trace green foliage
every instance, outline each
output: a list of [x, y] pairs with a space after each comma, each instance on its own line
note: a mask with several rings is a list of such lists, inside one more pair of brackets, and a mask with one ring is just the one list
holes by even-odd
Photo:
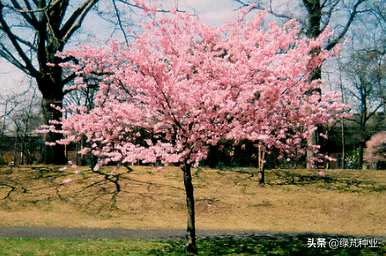
[[345, 158], [346, 166], [349, 169], [361, 169], [360, 165], [359, 167], [360, 157], [360, 150], [361, 149], [357, 148], [347, 153]]
[[2, 156], [0, 156], [0, 165], [4, 165], [7, 164]]

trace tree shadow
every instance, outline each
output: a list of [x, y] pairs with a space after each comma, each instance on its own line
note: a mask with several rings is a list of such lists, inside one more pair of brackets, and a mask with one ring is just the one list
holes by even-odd
[[[155, 200], [153, 191], [160, 187], [166, 186], [175, 190], [183, 190], [181, 188], [166, 184], [160, 184], [156, 182], [142, 181], [128, 175], [131, 171], [127, 169], [123, 169], [117, 172], [110, 172], [102, 170], [96, 171], [83, 168], [81, 172], [75, 168], [56, 166], [52, 167], [36, 167], [26, 168], [0, 169], [0, 206], [15, 205], [33, 205], [46, 204], [50, 202], [62, 202], [71, 204], [84, 211], [100, 214], [104, 213], [108, 213], [114, 210], [125, 211], [119, 207], [118, 200], [124, 194], [143, 199]], [[125, 189], [134, 187], [136, 186], [144, 186], [145, 191], [134, 191]]]
[[[344, 256], [349, 255], [353, 256], [358, 255], [383, 255], [386, 246], [382, 244], [381, 240], [377, 240], [376, 246], [350, 246], [350, 241], [357, 241], [365, 239], [374, 241], [375, 238], [363, 238], [345, 237], [333, 235], [319, 234], [301, 234], [295, 235], [273, 234], [271, 235], [250, 235], [232, 236], [210, 237], [198, 239], [198, 243], [199, 255], [206, 255], [210, 256], [221, 255], [262, 255], [266, 256], [273, 255], [300, 255], [304, 256], [321, 255], [333, 255]], [[184, 240], [167, 240], [165, 248], [152, 250], [148, 255], [185, 255]], [[309, 238], [315, 241], [319, 238], [325, 239], [326, 245], [319, 247], [309, 246]], [[349, 243], [347, 246], [340, 246], [337, 248], [331, 248], [328, 242], [332, 240], [340, 242], [345, 240], [343, 239], [347, 239]]]
[[270, 178], [267, 184], [272, 186], [283, 185], [293, 185], [300, 186], [315, 185], [318, 187], [330, 190], [334, 190], [352, 192], [382, 192], [386, 191], [386, 184], [384, 184], [374, 181], [351, 177], [338, 177], [330, 176], [326, 175], [322, 176], [317, 173], [313, 174], [301, 174], [289, 171], [290, 170], [271, 170], [270, 173]]

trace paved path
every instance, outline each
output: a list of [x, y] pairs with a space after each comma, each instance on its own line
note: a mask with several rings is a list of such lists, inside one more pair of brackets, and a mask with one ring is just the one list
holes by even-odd
[[[57, 228], [35, 227], [0, 227], [0, 237], [5, 237], [42, 238], [70, 238], [93, 239], [97, 238], [114, 239], [124, 238], [137, 239], [173, 239], [184, 238], [186, 233], [185, 230], [165, 229], [146, 229], [148, 230], [110, 228], [106, 229], [88, 228]], [[338, 235], [330, 234], [304, 233], [274, 233], [262, 232], [242, 231], [206, 230], [198, 230], [196, 234], [200, 237], [236, 236], [248, 236], [281, 237], [291, 237], [295, 236], [314, 237], [335, 237]], [[379, 236], [375, 238], [386, 241], [386, 236], [380, 237]], [[359, 237], [366, 237], [364, 236], [356, 236]]]

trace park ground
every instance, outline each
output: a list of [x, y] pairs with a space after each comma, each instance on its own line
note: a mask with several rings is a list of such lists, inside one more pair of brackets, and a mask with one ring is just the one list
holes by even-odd
[[[257, 177], [251, 175], [253, 168], [212, 169], [200, 168], [193, 171], [193, 181], [195, 189], [197, 226], [198, 230], [213, 230], [231, 232], [290, 234], [299, 233], [328, 234], [333, 236], [350, 237], [386, 237], [386, 171], [364, 170], [324, 170], [322, 174], [314, 170], [268, 170], [265, 187], [257, 186]], [[141, 230], [183, 230], [186, 224], [185, 201], [181, 171], [176, 167], [134, 166], [132, 171], [128, 172], [126, 168], [105, 168], [97, 175], [85, 167], [69, 166], [26, 166], [15, 168], [5, 167], [0, 169], [0, 227], [43, 228], [115, 228]], [[175, 248], [183, 248], [183, 241], [177, 240], [132, 239], [128, 240], [113, 239], [101, 240], [64, 240], [47, 238], [37, 239], [1, 238], [0, 243], [0, 255], [92, 255], [93, 249], [101, 253], [106, 249], [106, 255], [127, 255], [128, 250], [133, 255], [164, 255], [179, 255]], [[209, 255], [223, 248], [228, 248], [222, 254], [239, 255], [245, 252], [249, 255], [259, 254], [265, 255], [269, 252], [277, 252], [271, 255], [289, 255], [288, 251], [305, 246], [307, 236], [278, 237], [224, 237], [216, 239], [199, 239], [199, 247]], [[383, 246], [375, 252], [359, 250], [352, 252], [343, 251], [341, 255], [382, 255]], [[13, 250], [24, 250], [37, 250], [41, 254], [24, 254]], [[69, 248], [76, 250], [69, 253]], [[56, 250], [56, 254], [48, 253]]]

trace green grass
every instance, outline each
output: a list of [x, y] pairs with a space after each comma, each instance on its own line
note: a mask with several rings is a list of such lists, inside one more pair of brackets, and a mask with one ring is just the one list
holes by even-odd
[[[97, 255], [105, 256], [142, 255], [185, 255], [184, 244], [185, 240], [166, 240], [162, 241], [146, 240], [94, 240], [72, 239], [0, 239], [0, 255], [5, 256], [52, 256], [74, 256]], [[386, 244], [377, 248], [360, 248], [320, 249], [315, 248], [311, 249], [307, 248], [307, 236], [289, 237], [251, 237], [237, 237], [207, 238], [198, 240], [199, 255], [261, 255], [300, 255], [305, 256], [310, 255], [367, 256], [383, 256], [386, 251]]]
[[160, 250], [166, 245], [158, 241], [124, 240], [116, 240], [96, 239], [92, 240], [78, 239], [38, 239], [16, 238], [7, 238], [5, 239], [0, 239], [0, 255], [3, 256], [87, 256], [124, 256], [128, 255], [132, 256], [147, 255], [151, 255], [151, 250]]

